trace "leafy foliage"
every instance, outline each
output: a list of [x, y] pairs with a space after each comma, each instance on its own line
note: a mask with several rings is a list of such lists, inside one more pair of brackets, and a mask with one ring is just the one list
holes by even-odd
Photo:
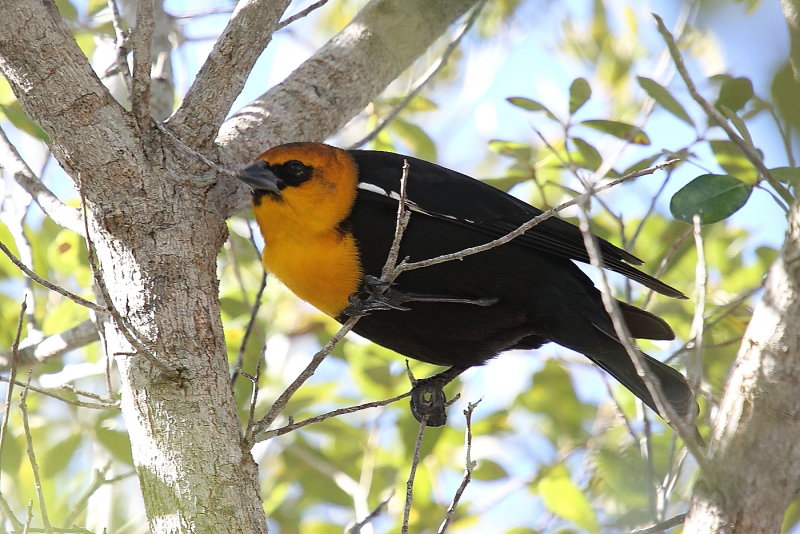
[[[648, 18], [636, 8], [596, 1], [578, 17], [566, 7], [549, 7], [548, 24], [562, 30], [552, 45], [554, 55], [571, 74], [554, 80], [559, 94], [515, 88], [501, 105], [526, 122], [523, 133], [502, 130], [488, 143], [487, 160], [476, 162], [475, 175], [490, 175], [488, 182], [544, 208], [575, 198], [591, 180], [621, 177], [671, 160], [670, 166], [594, 198], [593, 230], [646, 260], [646, 269], [687, 292], [701, 282], [706, 286], [706, 302], [666, 300], [613, 280], [613, 291], [667, 320], [679, 338], [673, 343], [643, 343], [641, 348], [690, 372], [703, 391], [699, 428], [704, 434], [749, 318], [749, 305], [776, 253], [774, 242], [762, 243], [738, 216], [785, 209], [782, 192], [796, 197], [800, 176], [792, 150], [792, 135], [800, 126], [796, 83], [788, 66], [775, 73], [769, 96], [734, 64], [724, 73], [696, 81], [707, 99], [742, 139], [732, 140], [689, 95], [678, 79], [655, 74], [654, 62], [663, 49]], [[436, 532], [463, 476], [465, 465], [463, 409], [468, 401], [484, 400], [474, 414], [472, 458], [478, 462], [450, 529], [455, 532], [625, 532], [684, 511], [690, 495], [694, 466], [674, 433], [620, 388], [605, 382], [587, 363], [548, 345], [534, 356], [509, 355], [471, 372], [447, 390], [464, 396], [449, 409], [449, 426], [424, 432], [409, 528], [410, 532]], [[403, 401], [326, 420], [268, 440], [253, 450], [261, 469], [264, 508], [275, 533], [336, 532], [365, 517], [393, 494], [371, 525], [375, 532], [398, 531], [418, 426]], [[51, 523], [95, 531], [146, 532], [127, 435], [117, 407], [113, 371], [109, 391], [102, 345], [94, 343], [30, 368], [31, 384], [74, 402], [68, 403], [31, 390], [27, 401], [32, 435]], [[338, 328], [332, 321], [305, 306], [271, 278], [257, 310], [254, 301], [263, 273], [249, 222], [240, 216], [230, 221], [230, 238], [219, 257], [220, 298], [230, 363], [244, 370], [232, 386], [244, 427], [256, 387], [255, 417], [263, 416], [309, 358]], [[273, 428], [342, 407], [393, 397], [409, 389], [401, 357], [355, 337], [342, 341], [312, 380], [293, 397]], [[96, 298], [85, 242], [31, 208], [22, 219], [11, 217], [20, 197], [3, 199], [0, 240], [21, 256], [29, 244], [32, 266], [42, 276], [85, 297]], [[370, 142], [370, 148], [408, 152], [430, 160], [439, 159], [456, 131], [436, 129], [455, 102], [467, 109], [457, 90], [472, 57], [462, 51]], [[0, 353], [7, 353], [14, 339], [20, 298], [28, 292], [31, 311], [22, 338], [61, 333], [91, 318], [85, 309], [24, 279], [14, 265], [0, 255]], [[18, 399], [22, 386], [15, 385], [0, 461], [0, 493], [20, 518], [37, 498]], [[88, 57], [97, 60], [110, 50], [113, 33], [105, 1], [58, 1], [58, 9]], [[398, 107], [436, 58], [424, 58], [346, 128], [338, 140], [343, 146], [377, 126]], [[533, 2], [488, 2], [468, 49], [496, 39], [510, 26], [527, 23]], [[43, 131], [22, 112], [7, 84], [0, 79], [0, 114], [15, 130], [15, 141], [29, 144], [48, 141]], [[320, 40], [348, 22], [361, 4], [347, 1], [321, 12], [308, 33]], [[713, 51], [710, 38], [691, 26], [681, 42], [687, 61], [706, 60]], [[700, 214], [708, 280], [695, 280], [698, 259], [689, 222]], [[691, 317], [702, 303], [704, 354], [694, 353]], [[752, 151], [769, 161], [772, 182], [754, 165]], [[194, 21], [174, 30], [184, 52]], [[416, 376], [432, 375], [437, 368], [412, 361], [409, 366]], [[784, 531], [788, 532], [800, 519], [796, 502], [786, 515]], [[98, 410], [78, 406], [77, 400], [100, 404], [99, 397], [110, 405]], [[27, 381], [27, 368], [19, 368], [16, 380]], [[78, 395], [62, 386], [88, 391], [92, 396]], [[471, 124], [459, 115], [458, 124], [466, 130]], [[67, 179], [48, 170], [55, 183]]]

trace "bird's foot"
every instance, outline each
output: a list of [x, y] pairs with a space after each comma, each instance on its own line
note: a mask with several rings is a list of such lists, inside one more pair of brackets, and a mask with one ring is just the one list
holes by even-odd
[[418, 380], [414, 379], [409, 370], [409, 375], [412, 380], [413, 385], [410, 404], [412, 414], [417, 421], [431, 427], [440, 427], [447, 423], [446, 408], [461, 397], [457, 394], [453, 399], [447, 401], [443, 388], [467, 369], [454, 366], [443, 372], [426, 379]]

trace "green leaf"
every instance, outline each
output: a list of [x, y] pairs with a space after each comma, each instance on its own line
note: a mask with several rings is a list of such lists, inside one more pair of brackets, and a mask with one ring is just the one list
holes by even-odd
[[678, 191], [672, 198], [670, 204], [670, 211], [675, 218], [683, 222], [692, 223], [693, 215], [699, 215], [702, 224], [709, 224], [725, 219], [742, 207], [748, 199], [752, 189], [742, 181], [730, 175], [722, 175], [706, 174], [696, 178]]
[[0, 104], [0, 113], [4, 114], [15, 127], [43, 141], [48, 142], [49, 138], [42, 128], [32, 121], [22, 109], [18, 101], [15, 101], [9, 104]]
[[546, 417], [547, 427], [545, 431], [551, 438], [571, 438], [579, 441], [585, 434], [583, 424], [590, 412], [587, 406], [581, 403], [576, 396], [569, 373], [557, 362], [549, 360], [542, 370], [533, 375], [533, 387], [519, 396], [519, 400], [523, 406]]
[[581, 161], [574, 161], [579, 166], [594, 171], [598, 169], [602, 163], [602, 157], [596, 148], [584, 140], [576, 137], [572, 139], [581, 157]]
[[106, 428], [98, 424], [95, 430], [98, 442], [106, 448], [116, 460], [129, 465], [133, 465], [130, 440], [127, 433]]
[[514, 141], [496, 140], [489, 140], [488, 147], [489, 149], [497, 154], [513, 158], [518, 160], [527, 161], [532, 157], [532, 147], [528, 144]]
[[434, 161], [437, 160], [435, 144], [423, 129], [418, 126], [402, 120], [403, 119], [396, 119], [390, 123], [389, 129], [395, 134], [407, 145], [411, 148], [413, 152], [423, 159]]
[[649, 145], [650, 141], [647, 135], [640, 128], [623, 122], [598, 119], [582, 121], [581, 124], [586, 126], [619, 138], [627, 140], [635, 144], [644, 145]]
[[739, 111], [754, 95], [752, 82], [748, 78], [742, 77], [735, 78], [724, 76], [718, 99], [715, 103], [715, 107], [720, 111], [725, 107], [734, 112]]
[[473, 478], [479, 480], [495, 480], [502, 479], [508, 476], [507, 471], [502, 466], [497, 463], [487, 459], [481, 459], [472, 474]]
[[569, 90], [569, 112], [571, 116], [588, 101], [592, 93], [590, 85], [584, 78], [577, 78], [572, 83]]
[[639, 84], [645, 92], [663, 108], [691, 126], [694, 126], [694, 122], [685, 110], [683, 106], [676, 100], [666, 88], [650, 78], [641, 76], [637, 77]]
[[570, 521], [584, 530], [594, 533], [600, 531], [596, 515], [584, 493], [578, 488], [570, 478], [566, 467], [562, 464], [557, 464], [538, 482], [537, 491], [541, 496], [546, 507], [556, 515]]
[[49, 450], [45, 454], [42, 463], [42, 468], [43, 474], [47, 477], [52, 477], [67, 467], [75, 452], [81, 443], [83, 438], [82, 433], [75, 433], [57, 443]]
[[545, 106], [539, 102], [525, 97], [508, 97], [506, 100], [513, 105], [528, 111], [544, 111], [551, 119], [558, 120], [556, 116]]
[[770, 173], [779, 181], [794, 186], [800, 185], [800, 168], [796, 167], [780, 167], [776, 168], [770, 169]]
[[726, 140], [710, 140], [709, 144], [713, 154], [717, 162], [723, 170], [729, 174], [734, 175], [741, 180], [747, 183], [751, 184], [756, 182], [758, 178], [758, 172], [753, 165], [744, 155], [737, 145], [730, 141]]

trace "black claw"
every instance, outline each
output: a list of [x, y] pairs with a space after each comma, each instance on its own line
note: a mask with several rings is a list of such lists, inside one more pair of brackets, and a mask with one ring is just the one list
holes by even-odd
[[459, 398], [458, 394], [448, 403], [443, 388], [467, 369], [463, 367], [452, 367], [443, 372], [426, 379], [416, 381], [412, 388], [410, 404], [412, 414], [419, 423], [425, 422], [426, 426], [437, 427], [444, 426], [447, 420], [446, 409], [451, 403]]

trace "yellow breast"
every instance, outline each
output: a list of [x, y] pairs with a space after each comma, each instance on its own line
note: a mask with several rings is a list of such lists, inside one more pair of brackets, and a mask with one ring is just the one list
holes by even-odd
[[355, 239], [349, 234], [343, 234], [335, 230], [327, 233], [299, 238], [286, 234], [277, 239], [273, 239], [266, 243], [263, 253], [263, 262], [266, 269], [277, 277], [299, 297], [308, 302], [331, 317], [336, 317], [348, 303], [348, 297], [357, 290], [362, 274]]

